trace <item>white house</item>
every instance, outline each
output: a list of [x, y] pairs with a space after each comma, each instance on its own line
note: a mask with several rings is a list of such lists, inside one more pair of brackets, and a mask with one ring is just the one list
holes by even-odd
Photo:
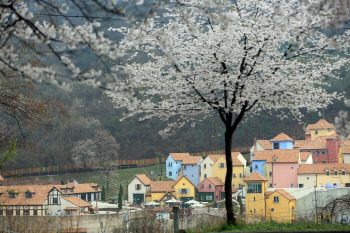
[[128, 201], [136, 204], [140, 204], [146, 201], [146, 196], [151, 196], [150, 186], [151, 182], [151, 180], [144, 174], [137, 174], [129, 181], [127, 185], [128, 193]]

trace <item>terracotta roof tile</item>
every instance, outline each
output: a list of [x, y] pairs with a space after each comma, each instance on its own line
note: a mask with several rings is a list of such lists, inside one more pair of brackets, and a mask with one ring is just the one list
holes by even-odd
[[151, 196], [151, 191], [147, 191], [145, 195], [146, 196]]
[[320, 136], [313, 140], [296, 140], [294, 143], [293, 147], [296, 148], [303, 150], [308, 149], [327, 149], [327, 144], [326, 137], [324, 136]]
[[[237, 158], [239, 154], [240, 155], [242, 153], [238, 152], [231, 152], [232, 164], [234, 166], [244, 166], [244, 164]], [[226, 160], [225, 158], [227, 157], [224, 155], [221, 156]]]
[[208, 179], [212, 184], [217, 185], [224, 185], [224, 183], [217, 177], [208, 177], [205, 179]]
[[267, 160], [267, 156], [271, 155], [272, 154], [272, 150], [268, 150], [266, 151], [255, 151], [252, 153], [254, 156], [255, 157], [251, 160], [257, 161], [255, 160]]
[[208, 155], [208, 157], [209, 157], [215, 162], [222, 156], [220, 155], [216, 155], [218, 154], [214, 155]]
[[65, 210], [78, 210], [80, 208], [78, 207], [66, 207]]
[[188, 156], [190, 157], [185, 157], [182, 162], [181, 165], [186, 164], [198, 164], [198, 162], [203, 158], [200, 156]]
[[347, 154], [350, 153], [350, 145], [342, 145], [341, 148], [342, 148], [342, 152], [343, 154]]
[[169, 191], [171, 192], [175, 191], [173, 187], [174, 181], [151, 181], [150, 188], [151, 188], [151, 192], [165, 192]]
[[281, 133], [274, 138], [269, 141], [295, 141], [287, 135], [283, 133]]
[[186, 157], [190, 156], [190, 154], [188, 153], [170, 153], [171, 157], [176, 161], [181, 161]]
[[266, 162], [272, 163], [270, 162], [276, 163], [280, 162], [281, 163], [298, 163], [299, 159], [299, 155], [300, 151], [297, 149], [276, 149], [271, 151], [270, 155], [267, 156], [267, 158]]
[[313, 129], [329, 129], [329, 128], [333, 129], [335, 128], [333, 124], [329, 123], [325, 120], [324, 119], [320, 119], [316, 124], [309, 124], [308, 127], [310, 130]]
[[300, 164], [298, 170], [298, 174], [318, 174], [325, 173], [326, 169], [330, 171], [330, 173], [334, 173], [334, 171], [331, 171], [335, 169], [339, 172], [345, 169], [346, 173], [350, 173], [350, 164]]
[[131, 181], [135, 178], [137, 178], [145, 185], [150, 185], [151, 180], [144, 174], [137, 174], [127, 183], [127, 187]]
[[249, 176], [244, 179], [244, 181], [266, 181], [269, 180], [256, 171]]
[[300, 152], [300, 155], [301, 161], [306, 161], [312, 153], [310, 152]]
[[[83, 193], [90, 193], [101, 192], [103, 191], [99, 188], [96, 189], [92, 187], [97, 187], [97, 184], [91, 183], [92, 184], [88, 183], [85, 184], [77, 184], [75, 188], [74, 187], [73, 185], [55, 185], [56, 188], [62, 193], [66, 194]], [[68, 190], [66, 191], [68, 192], [64, 192], [63, 189], [67, 189], [68, 188], [72, 188], [72, 191]]]
[[257, 144], [258, 142], [260, 146], [265, 150], [272, 150], [272, 145], [270, 141], [268, 140], [257, 140]]
[[274, 191], [277, 192], [289, 200], [293, 200], [297, 199], [283, 189], [278, 189]]
[[78, 197], [74, 196], [69, 196], [67, 197], [62, 197], [62, 198], [79, 207], [89, 207], [93, 205], [85, 201]]
[[[1, 193], [0, 197], [0, 201], [1, 205], [5, 206], [10, 205], [42, 205], [44, 204], [48, 194], [48, 192], [55, 186], [51, 185], [20, 185], [18, 186], [1, 186], [0, 193]], [[32, 197], [33, 198], [26, 198], [26, 192], [29, 190], [35, 190], [35, 192]], [[12, 191], [17, 194], [15, 198], [9, 198], [9, 192]]]
[[308, 135], [312, 134], [311, 133], [310, 128], [311, 124], [309, 124], [306, 129], [306, 130], [305, 134]]
[[274, 191], [267, 191], [264, 193], [265, 197], [269, 197], [270, 195], [274, 193]]

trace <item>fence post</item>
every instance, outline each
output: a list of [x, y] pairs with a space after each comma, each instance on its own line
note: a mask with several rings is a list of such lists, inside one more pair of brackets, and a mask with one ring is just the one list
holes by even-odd
[[178, 232], [179, 230], [179, 207], [173, 207], [174, 217], [174, 233]]

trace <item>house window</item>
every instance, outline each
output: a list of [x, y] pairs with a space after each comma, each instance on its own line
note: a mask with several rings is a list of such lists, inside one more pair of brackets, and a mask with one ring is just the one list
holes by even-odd
[[16, 210], [16, 215], [19, 216], [20, 216], [20, 210]]
[[279, 143], [273, 143], [274, 149], [279, 149]]
[[23, 210], [23, 214], [25, 215], [29, 215], [29, 210]]
[[32, 193], [31, 192], [27, 192], [26, 194], [26, 198], [32, 198]]
[[318, 164], [317, 163], [316, 159], [315, 161], [313, 161], [314, 164]]
[[184, 170], [186, 170], [186, 165], [184, 165]]
[[269, 176], [272, 176], [272, 172], [269, 172]]
[[181, 189], [181, 194], [187, 194], [187, 189]]
[[201, 183], [201, 189], [205, 188], [204, 187], [203, 183], [202, 185]]
[[254, 199], [254, 203], [255, 201], [255, 197], [253, 197]]
[[256, 213], [256, 209], [254, 209], [254, 215]]
[[0, 214], [2, 217], [3, 213], [3, 210], [0, 210]]
[[58, 204], [58, 198], [53, 198], [53, 204], [56, 205]]
[[271, 208], [271, 212], [274, 212], [274, 208]]
[[273, 202], [279, 202], [279, 197], [278, 196], [274, 196]]
[[193, 174], [192, 177], [194, 177]]
[[193, 165], [192, 166], [193, 168]]
[[330, 152], [333, 153], [333, 151]]
[[37, 212], [37, 210], [35, 208], [33, 211], [33, 215], [38, 215]]
[[239, 173], [239, 177], [242, 178], [242, 173]]
[[293, 188], [294, 188], [294, 184], [291, 184], [290, 187]]
[[307, 180], [309, 180], [309, 177], [307, 177]]
[[322, 161], [322, 164], [326, 164], [326, 161]]
[[216, 186], [215, 188], [216, 192], [218, 189]]
[[303, 188], [305, 186], [303, 184], [299, 184], [299, 188]]
[[211, 189], [211, 184], [208, 184], [208, 189]]
[[9, 193], [9, 198], [15, 198], [16, 197], [15, 193], [11, 193], [13, 192]]
[[8, 216], [12, 216], [13, 215], [13, 211], [11, 210], [6, 210], [6, 215]]
[[206, 164], [204, 164], [204, 168], [206, 168]]
[[211, 195], [206, 195], [206, 200], [213, 200], [213, 196]]
[[169, 172], [169, 176], [172, 176], [172, 172]]
[[185, 185], [185, 183], [182, 184]]
[[258, 165], [254, 165], [256, 166], [253, 168], [258, 169]]
[[330, 172], [328, 171], [326, 171], [326, 175], [329, 176]]
[[270, 186], [271, 189], [272, 187], [272, 183], [271, 182], [269, 186]]
[[247, 194], [248, 193], [262, 193], [262, 191], [261, 184], [248, 184]]
[[136, 184], [135, 187], [136, 190], [141, 190], [141, 184]]
[[176, 163], [177, 165], [177, 162]]
[[172, 162], [169, 162], [168, 165], [168, 167], [172, 167]]
[[236, 174], [234, 172], [233, 174], [233, 178], [236, 178]]
[[290, 168], [293, 169], [293, 167]]
[[276, 158], [273, 158], [273, 161], [276, 161]]
[[342, 175], [345, 175], [346, 173], [344, 169], [342, 172]]
[[224, 166], [225, 168], [224, 163], [220, 163], [220, 168], [224, 168]]
[[208, 175], [204, 174], [204, 178], [208, 177], [206, 176]]
[[334, 175], [337, 176], [338, 174], [338, 172], [336, 171], [334, 171]]
[[315, 134], [318, 134], [318, 131], [316, 129]]

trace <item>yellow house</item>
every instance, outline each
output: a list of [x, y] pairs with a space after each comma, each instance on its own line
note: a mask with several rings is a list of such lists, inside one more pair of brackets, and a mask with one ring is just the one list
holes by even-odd
[[201, 167], [200, 182], [202, 182], [205, 178], [209, 177], [213, 177], [213, 164], [222, 156], [220, 155], [208, 155], [201, 163], [200, 165]]
[[256, 218], [265, 219], [265, 197], [264, 195], [267, 190], [267, 178], [266, 178], [256, 171], [253, 173], [248, 177], [244, 179], [246, 191], [246, 219], [251, 218]]
[[333, 188], [334, 186], [339, 187], [350, 187], [350, 164], [300, 164], [298, 170], [298, 183], [299, 187], [313, 187], [315, 183], [319, 188]]
[[279, 222], [289, 222], [293, 220], [295, 220], [295, 200], [297, 199], [283, 189], [278, 189], [274, 191], [269, 191], [265, 192], [266, 202], [266, 218], [267, 220], [271, 220]]
[[311, 136], [311, 140], [313, 140], [318, 137], [320, 136], [324, 136], [331, 135], [335, 133], [335, 129], [334, 125], [327, 122], [326, 120], [322, 119], [315, 124], [309, 124], [307, 127], [306, 134], [310, 134]]
[[151, 181], [150, 187], [151, 191], [151, 196], [150, 200], [157, 201], [162, 204], [164, 204], [166, 200], [169, 200], [173, 198], [185, 202], [190, 200], [195, 199], [195, 186], [186, 176], [182, 174], [174, 181]]
[[[244, 178], [245, 172], [244, 174], [245, 169], [246, 161], [240, 152], [232, 152], [232, 163], [233, 169], [232, 180], [232, 184], [235, 188], [239, 188], [241, 183], [242, 183]], [[227, 169], [226, 160], [224, 155], [221, 155], [213, 165], [213, 177], [218, 177], [224, 184], [225, 182], [226, 175]]]

